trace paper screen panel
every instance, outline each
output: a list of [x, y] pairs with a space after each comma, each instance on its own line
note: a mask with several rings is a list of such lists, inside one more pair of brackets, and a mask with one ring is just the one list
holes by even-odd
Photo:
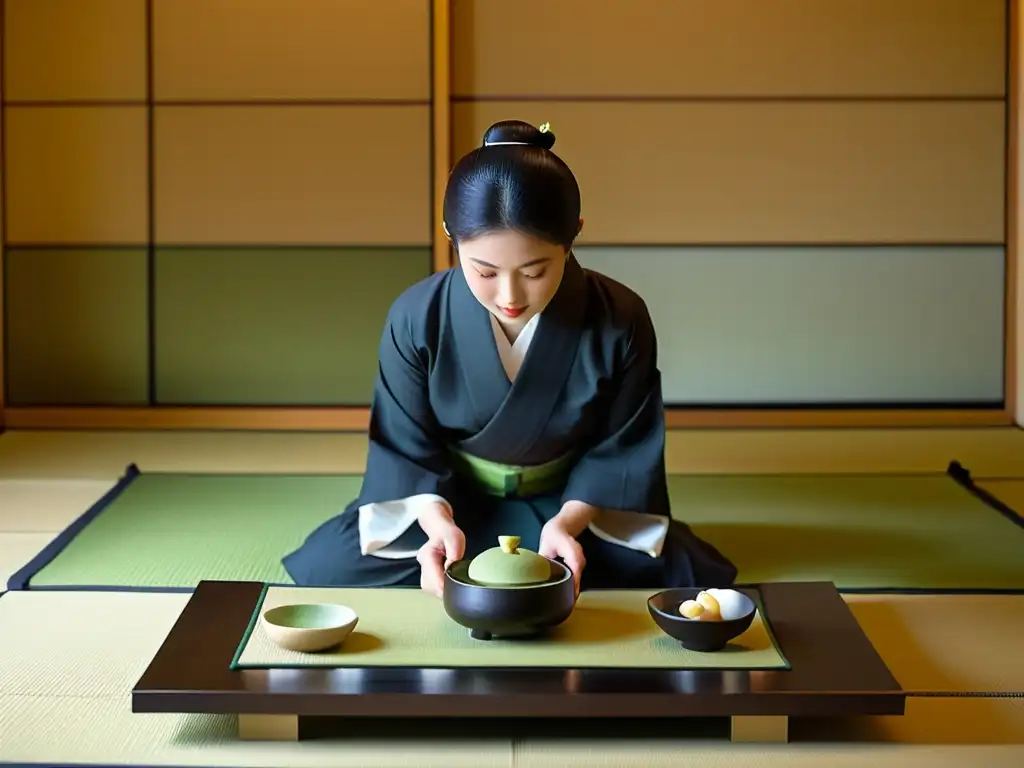
[[486, 0], [453, 0], [453, 91], [457, 97], [764, 96], [1001, 96], [1005, 91], [1006, 0], [646, 0], [626, 4], [588, 0], [518, 0], [513, 4]]
[[388, 308], [405, 288], [430, 274], [431, 262], [429, 248], [385, 249], [335, 248], [211, 249], [158, 249], [155, 280], [156, 319], [155, 338], [156, 393], [159, 404], [218, 405], [368, 405], [377, 366], [377, 351]]
[[155, 178], [156, 239], [162, 244], [263, 244], [427, 245], [431, 240], [429, 107], [393, 105], [389, 106], [244, 106], [158, 107], [156, 111]]
[[147, 87], [146, 40], [147, 31], [146, 0], [4, 0], [4, 99], [10, 101], [116, 100], [145, 100]]
[[148, 224], [147, 167], [147, 127], [145, 107], [100, 106], [18, 107], [5, 109], [5, 152], [7, 239], [9, 244], [146, 244]]
[[997, 402], [1003, 398], [1003, 341], [1004, 249], [997, 247], [830, 248], [578, 248], [580, 263], [622, 281], [645, 297], [659, 335], [659, 355], [666, 401], [677, 404], [807, 405], [836, 404], [897, 404]]
[[454, 105], [454, 138], [457, 157], [479, 145], [487, 126], [502, 119], [522, 119], [537, 125], [549, 121], [556, 136], [555, 150], [572, 168], [582, 188], [585, 224], [580, 243], [610, 244], [803, 243], [1003, 242], [1004, 209], [1004, 106], [998, 103], [600, 103], [481, 102]]
[[6, 263], [6, 323], [8, 404], [12, 406], [51, 405], [145, 405], [148, 394], [147, 256], [145, 249], [7, 249], [4, 255]]
[[430, 0], [300, 0], [154, 0], [154, 87], [157, 100], [344, 99], [430, 99]]

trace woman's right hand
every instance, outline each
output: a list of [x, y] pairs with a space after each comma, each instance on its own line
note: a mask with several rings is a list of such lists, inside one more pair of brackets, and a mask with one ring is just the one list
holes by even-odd
[[420, 515], [418, 522], [426, 534], [428, 541], [418, 550], [417, 559], [421, 567], [421, 589], [440, 597], [443, 595], [445, 569], [452, 563], [462, 558], [465, 551], [465, 536], [455, 523], [447, 506], [440, 504], [431, 506]]

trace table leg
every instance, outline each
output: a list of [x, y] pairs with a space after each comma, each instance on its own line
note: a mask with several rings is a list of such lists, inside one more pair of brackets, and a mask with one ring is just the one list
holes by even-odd
[[735, 743], [788, 743], [788, 716], [732, 716], [731, 721], [731, 741]]
[[299, 719], [296, 715], [240, 714], [238, 718], [238, 735], [241, 740], [268, 741], [299, 741]]

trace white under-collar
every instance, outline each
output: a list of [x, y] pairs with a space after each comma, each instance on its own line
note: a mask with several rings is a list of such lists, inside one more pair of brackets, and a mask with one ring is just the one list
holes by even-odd
[[502, 365], [510, 381], [514, 382], [524, 360], [539, 322], [540, 314], [534, 315], [524, 326], [519, 333], [514, 343], [510, 342], [496, 317], [491, 313], [490, 318], [498, 352]]

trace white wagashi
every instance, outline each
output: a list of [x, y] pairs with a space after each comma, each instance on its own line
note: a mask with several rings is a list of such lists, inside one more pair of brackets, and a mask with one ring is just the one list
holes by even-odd
[[722, 620], [731, 620], [741, 618], [746, 614], [745, 607], [745, 602], [741, 593], [731, 589], [724, 589], [712, 588], [707, 590], [707, 594], [711, 596], [717, 603], [719, 615]]

